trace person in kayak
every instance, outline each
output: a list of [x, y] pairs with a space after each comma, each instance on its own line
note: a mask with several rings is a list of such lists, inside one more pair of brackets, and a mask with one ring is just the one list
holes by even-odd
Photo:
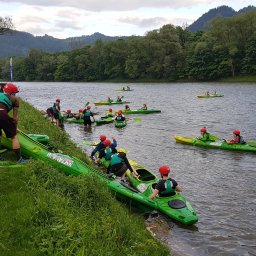
[[130, 110], [130, 108], [128, 104], [125, 105], [125, 110]]
[[174, 179], [170, 178], [168, 178], [170, 171], [170, 167], [168, 166], [161, 166], [159, 169], [160, 174], [162, 179], [157, 183], [154, 189], [152, 194], [148, 197], [151, 199], [154, 199], [155, 197], [155, 196], [159, 195], [159, 197], [165, 197], [172, 196], [176, 194], [176, 191], [181, 193], [182, 189]]
[[115, 101], [119, 102], [122, 102], [122, 97], [118, 96], [117, 95], [117, 100]]
[[201, 135], [202, 136], [196, 138], [198, 139], [205, 142], [208, 141], [215, 141], [210, 138], [210, 133], [208, 133], [206, 127], [204, 127], [200, 129]]
[[112, 173], [118, 177], [121, 177], [121, 181], [124, 181], [125, 175], [127, 170], [129, 169], [135, 177], [137, 177], [139, 176], [137, 172], [132, 168], [128, 160], [124, 149], [119, 149], [117, 153], [113, 154], [111, 157], [110, 164], [107, 170], [107, 173], [111, 172]]
[[124, 115], [122, 114], [122, 110], [118, 110], [117, 115], [115, 118], [116, 121], [124, 121], [126, 119]]
[[106, 116], [109, 117], [114, 117], [113, 111], [112, 108], [109, 108], [107, 112], [106, 111]]
[[[16, 159], [18, 163], [22, 164], [27, 162], [21, 156], [20, 144], [17, 135], [18, 114], [19, 104], [19, 100], [16, 95], [19, 91], [18, 87], [15, 84], [11, 83], [7, 83], [3, 88], [3, 93], [0, 93], [0, 139], [1, 141], [2, 129], [5, 133], [7, 138], [11, 138], [12, 140], [12, 148], [16, 155]], [[13, 117], [11, 117], [7, 114], [12, 110], [13, 110]], [[4, 160], [3, 158], [0, 160]]]
[[113, 98], [112, 100], [109, 96], [108, 99], [109, 104], [110, 103], [113, 102]]
[[243, 138], [240, 134], [240, 130], [234, 130], [233, 133], [233, 139], [227, 142], [229, 144], [246, 144], [246, 143]]
[[140, 109], [144, 110], [147, 110], [147, 105], [148, 104], [144, 103], [142, 108]]
[[91, 117], [92, 117], [95, 123], [95, 119], [93, 114], [90, 109], [91, 109], [91, 107], [89, 104], [83, 112], [84, 126], [85, 128], [89, 126], [90, 127], [91, 127], [92, 121], [91, 122]]
[[53, 109], [53, 113], [54, 119], [56, 120], [56, 124], [59, 128], [61, 126], [61, 122], [60, 118], [61, 120], [60, 105], [60, 100], [61, 99], [57, 98], [55, 104], [54, 102], [52, 109]]
[[65, 114], [65, 117], [68, 118], [73, 118], [74, 116], [74, 115], [71, 110], [72, 109], [68, 109]]

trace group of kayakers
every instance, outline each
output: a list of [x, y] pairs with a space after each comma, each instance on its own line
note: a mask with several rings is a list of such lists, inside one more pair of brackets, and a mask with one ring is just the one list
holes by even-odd
[[[212, 135], [208, 132], [207, 131], [206, 127], [202, 127], [200, 130], [201, 136], [198, 137], [197, 139], [198, 139], [205, 142], [209, 141], [211, 142], [216, 141], [215, 136]], [[228, 144], [246, 144], [246, 143], [240, 133], [240, 130], [234, 130], [233, 133], [233, 138], [231, 140], [227, 141], [225, 140]]]

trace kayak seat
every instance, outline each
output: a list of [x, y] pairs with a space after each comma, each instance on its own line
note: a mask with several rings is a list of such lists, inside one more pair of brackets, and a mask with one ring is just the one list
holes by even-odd
[[156, 177], [151, 173], [147, 170], [142, 168], [143, 169], [138, 169], [136, 170], [140, 177], [140, 180], [143, 181], [150, 181], [155, 179]]
[[186, 203], [184, 201], [177, 199], [172, 200], [168, 201], [168, 206], [171, 208], [176, 209], [180, 209], [186, 207]]

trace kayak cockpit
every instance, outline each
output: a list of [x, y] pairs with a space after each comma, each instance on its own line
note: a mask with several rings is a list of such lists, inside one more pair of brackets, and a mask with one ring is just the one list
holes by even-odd
[[156, 176], [147, 170], [143, 168], [138, 168], [140, 169], [136, 169], [137, 172], [140, 177], [138, 178], [142, 181], [154, 181], [156, 178], [157, 180]]

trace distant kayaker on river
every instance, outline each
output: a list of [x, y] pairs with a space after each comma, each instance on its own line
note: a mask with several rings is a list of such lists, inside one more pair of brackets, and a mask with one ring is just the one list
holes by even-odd
[[[16, 158], [17, 162], [22, 164], [27, 162], [21, 157], [20, 144], [17, 135], [18, 114], [19, 104], [19, 100], [16, 95], [19, 91], [18, 87], [15, 84], [11, 83], [7, 83], [3, 88], [4, 93], [0, 93], [0, 139], [1, 141], [2, 129], [5, 133], [7, 138], [11, 138], [12, 140], [12, 148], [16, 155]], [[8, 114], [12, 109], [13, 111], [13, 117], [11, 118]], [[2, 157], [0, 160], [4, 160]]]
[[125, 110], [130, 110], [130, 108], [128, 104], [125, 105]]
[[117, 102], [122, 102], [122, 97], [118, 96], [117, 97]]
[[112, 100], [109, 96], [108, 98], [108, 102], [111, 102], [109, 103], [113, 102], [113, 98]]
[[93, 114], [90, 109], [91, 109], [91, 107], [89, 104], [83, 112], [84, 126], [84, 128], [87, 128], [88, 126], [91, 127], [92, 122], [91, 120], [91, 116], [94, 121], [95, 121], [94, 115]]
[[148, 104], [144, 103], [142, 108], [140, 109], [147, 110], [147, 105]]
[[233, 133], [233, 139], [227, 142], [229, 144], [246, 144], [246, 143], [243, 139], [243, 138], [240, 134], [240, 130], [234, 130]]
[[155, 196], [158, 195], [161, 197], [166, 197], [170, 196], [175, 195], [176, 191], [181, 193], [182, 189], [174, 179], [170, 178], [168, 178], [170, 171], [170, 170], [169, 166], [161, 166], [159, 169], [160, 174], [162, 179], [157, 183], [153, 192], [149, 197], [150, 199], [154, 199]]

